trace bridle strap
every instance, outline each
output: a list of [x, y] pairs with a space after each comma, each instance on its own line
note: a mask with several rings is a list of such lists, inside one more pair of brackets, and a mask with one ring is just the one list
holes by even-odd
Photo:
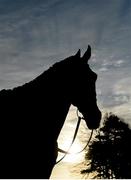
[[64, 155], [61, 159], [56, 162], [56, 164], [57, 164], [64, 159], [67, 154], [70, 154], [70, 152], [69, 152], [75, 140], [79, 127], [80, 123], [82, 118], [80, 117], [78, 117], [78, 120], [77, 124], [73, 138], [71, 143], [67, 151], [64, 150], [58, 147], [59, 148], [57, 148], [59, 152], [64, 153]]
[[[92, 139], [93, 131], [93, 130], [92, 128], [90, 136], [86, 144], [83, 149], [77, 152], [73, 153], [74, 154], [78, 154], [82, 152], [86, 149], [89, 144], [91, 139]], [[70, 152], [70, 154], [71, 154], [71, 153]]]
[[[57, 161], [56, 164], [57, 164], [64, 159], [67, 154], [72, 154], [72, 153], [71, 153], [69, 152], [76, 138], [80, 124], [82, 118], [83, 120], [84, 118], [79, 116], [78, 113], [78, 108], [77, 110], [77, 114], [78, 120], [74, 134], [72, 141], [67, 151], [64, 150], [58, 147], [57, 149], [58, 151], [59, 152], [64, 154], [64, 156]], [[92, 130], [89, 138], [88, 141], [85, 146], [82, 150], [75, 153], [73, 153], [73, 154], [78, 154], [82, 152], [86, 149], [89, 144], [93, 134], [93, 130]]]

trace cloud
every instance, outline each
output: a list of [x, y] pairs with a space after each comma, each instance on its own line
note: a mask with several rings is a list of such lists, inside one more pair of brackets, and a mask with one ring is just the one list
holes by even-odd
[[[63, 59], [73, 54], [81, 47], [83, 53], [86, 49], [88, 44], [91, 44], [92, 48], [92, 60], [90, 64], [92, 68], [98, 75], [97, 87], [98, 97], [98, 102], [102, 108], [121, 105], [129, 104], [125, 101], [131, 96], [129, 92], [131, 87], [130, 82], [131, 71], [130, 70], [130, 61], [131, 53], [130, 49], [131, 45], [131, 21], [130, 23], [131, 15], [131, 2], [128, 0], [113, 0], [107, 1], [103, 0], [99, 1], [95, 0], [79, 0], [65, 1], [55, 0], [51, 1], [35, 0], [22, 1], [16, 0], [12, 1], [8, 0], [0, 0], [1, 7], [0, 8], [0, 88], [10, 88], [24, 83], [33, 79], [54, 63]], [[120, 87], [123, 89], [120, 92]]]

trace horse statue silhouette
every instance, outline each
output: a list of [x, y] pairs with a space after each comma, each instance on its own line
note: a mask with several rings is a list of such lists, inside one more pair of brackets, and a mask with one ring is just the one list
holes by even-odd
[[51, 67], [35, 79], [30, 82], [15, 88], [6, 90], [4, 89], [0, 91], [0, 178], [23, 178], [36, 178], [34, 179], [43, 178], [49, 178], [56, 162], [57, 154], [57, 139], [64, 123], [71, 104], [77, 107], [83, 116], [89, 129], [95, 129], [99, 127], [101, 117], [101, 113], [97, 106], [95, 86], [97, 75], [90, 68], [88, 64], [91, 54], [91, 47], [89, 46], [82, 58], [80, 54], [80, 50], [74, 55], [67, 58], [60, 62], [56, 63]]

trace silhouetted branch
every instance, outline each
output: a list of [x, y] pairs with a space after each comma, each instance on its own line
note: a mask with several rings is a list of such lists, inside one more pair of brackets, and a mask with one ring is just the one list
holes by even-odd
[[106, 178], [110, 179], [117, 178], [117, 179], [124, 178], [131, 178], [131, 159], [130, 155], [131, 149], [131, 144], [130, 140], [131, 136], [131, 130], [127, 124], [120, 118], [110, 113], [111, 114], [107, 114], [104, 118], [104, 122], [102, 127], [98, 130], [94, 140], [92, 142], [86, 155], [86, 160], [90, 162], [85, 170], [81, 171], [81, 173], [91, 173], [95, 172], [97, 174], [93, 178]]

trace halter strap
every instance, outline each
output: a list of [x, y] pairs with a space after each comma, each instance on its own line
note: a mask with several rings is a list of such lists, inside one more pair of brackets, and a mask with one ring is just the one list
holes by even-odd
[[67, 154], [70, 154], [69, 151], [71, 148], [75, 140], [79, 127], [81, 121], [81, 117], [78, 117], [78, 121], [77, 124], [73, 138], [71, 143], [67, 151], [63, 150], [59, 148], [58, 149], [59, 152], [64, 153], [64, 155], [61, 159], [56, 162], [56, 164], [57, 164], [64, 159]]
[[[67, 151], [64, 150], [58, 147], [57, 149], [58, 151], [59, 152], [64, 154], [63, 157], [59, 159], [56, 163], [57, 164], [64, 159], [67, 154], [72, 154], [72, 153], [71, 153], [69, 152], [76, 138], [80, 124], [82, 118], [83, 120], [84, 118], [79, 116], [78, 112], [78, 108], [77, 110], [77, 114], [78, 120], [74, 134], [72, 141]], [[93, 130], [92, 130], [88, 141], [84, 148], [82, 150], [75, 153], [73, 153], [73, 154], [78, 154], [82, 152], [86, 149], [89, 144], [93, 134]]]

